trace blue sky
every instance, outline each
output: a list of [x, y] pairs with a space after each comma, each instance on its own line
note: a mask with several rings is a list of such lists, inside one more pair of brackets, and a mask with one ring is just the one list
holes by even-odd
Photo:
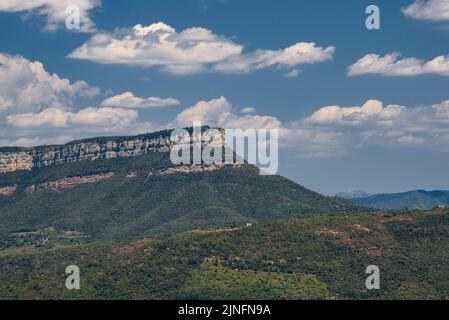
[[[311, 1], [239, 1], [235, 0], [103, 1], [86, 0], [66, 1], [86, 5], [82, 22], [90, 21], [96, 26], [87, 32], [66, 31], [64, 22], [52, 17], [52, 11], [61, 10], [50, 6], [35, 8], [32, 0], [26, 11], [14, 6], [14, 0], [4, 0], [11, 5], [0, 5], [0, 54], [4, 55], [4, 64], [24, 63], [39, 61], [48, 77], [55, 73], [59, 79], [69, 79], [70, 85], [47, 79], [43, 85], [31, 80], [44, 94], [33, 92], [34, 102], [15, 105], [25, 97], [17, 98], [10, 88], [0, 89], [1, 144], [31, 145], [37, 143], [51, 143], [95, 135], [138, 133], [185, 121], [187, 107], [197, 111], [199, 101], [216, 105], [217, 110], [228, 110], [231, 114], [223, 124], [241, 123], [242, 119], [257, 126], [278, 126], [284, 129], [285, 137], [280, 156], [280, 173], [310, 188], [328, 194], [359, 188], [371, 193], [404, 191], [414, 189], [449, 189], [448, 133], [449, 121], [445, 122], [447, 107], [442, 102], [449, 100], [449, 63], [443, 59], [449, 55], [449, 5], [447, 0], [433, 0], [405, 14], [403, 10], [413, 4], [413, 0], [395, 1], [325, 0]], [[98, 34], [107, 34], [112, 39], [123, 39], [112, 31], [121, 27], [129, 33], [136, 24], [146, 27], [158, 22], [173, 28], [181, 42], [181, 31], [195, 27], [207, 29], [225, 49], [202, 51], [208, 58], [223, 55], [226, 50], [243, 50], [236, 58], [215, 59], [213, 64], [203, 56], [193, 66], [188, 54], [164, 64], [159, 61], [150, 66], [148, 61], [162, 58], [155, 53], [143, 53], [146, 62], [138, 64], [132, 59], [115, 63], [116, 51], [102, 51], [91, 39]], [[138, 105], [127, 106], [104, 104], [105, 99], [116, 97], [128, 91], [135, 98], [155, 97], [180, 101], [167, 105], [141, 107], [145, 100], [138, 100]], [[328, 120], [328, 108], [312, 117], [321, 108], [329, 106], [361, 107], [370, 99], [383, 102], [383, 110], [373, 114], [360, 109], [338, 109], [344, 118]], [[305, 62], [279, 53], [298, 43], [316, 43]], [[381, 30], [365, 29], [365, 8], [370, 4], [378, 4], [381, 14]], [[0, 71], [0, 83], [23, 85], [25, 75], [18, 76], [12, 68]], [[358, 67], [355, 75], [348, 75], [348, 67], [369, 54], [378, 54], [377, 58], [370, 57], [369, 66]], [[228, 61], [245, 65], [245, 71], [230, 68]], [[185, 67], [203, 68], [180, 75], [179, 70]], [[439, 56], [443, 58], [438, 65], [425, 63]], [[402, 53], [400, 57], [389, 56], [393, 62], [382, 59], [395, 52]], [[246, 106], [256, 110], [248, 115], [241, 112]], [[218, 122], [214, 113], [202, 118]], [[102, 118], [103, 123], [92, 122], [91, 117]], [[176, 72], [166, 69], [178, 62]], [[11, 102], [2, 109], [1, 98]], [[88, 46], [88, 54], [75, 50]], [[404, 58], [414, 58], [418, 60], [398, 62]], [[299, 74], [294, 77], [286, 77], [292, 71]], [[325, 49], [335, 47], [332, 53]]]

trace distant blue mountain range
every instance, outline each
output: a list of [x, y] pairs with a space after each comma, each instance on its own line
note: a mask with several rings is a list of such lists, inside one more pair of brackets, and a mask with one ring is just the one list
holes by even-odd
[[339, 198], [348, 199], [363, 198], [371, 196], [372, 195], [363, 191], [357, 190], [349, 190], [346, 192], [341, 192], [335, 195], [335, 196]]
[[[379, 209], [391, 209], [395, 210], [404, 209], [431, 209], [440, 206], [445, 207], [449, 207], [449, 191], [441, 191], [437, 190], [433, 191], [417, 190], [402, 193], [384, 194], [380, 194], [362, 197], [355, 196], [351, 197], [344, 197], [359, 205]], [[336, 196], [343, 197], [338, 195]]]

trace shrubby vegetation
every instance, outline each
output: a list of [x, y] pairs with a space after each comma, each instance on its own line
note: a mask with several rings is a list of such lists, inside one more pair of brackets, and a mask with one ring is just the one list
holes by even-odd
[[332, 297], [327, 290], [326, 285], [317, 280], [316, 276], [304, 275], [298, 275], [279, 272], [274, 272], [232, 269], [219, 266], [204, 266], [193, 270], [191, 279], [185, 284], [185, 288], [181, 294], [181, 298], [192, 300], [203, 300], [212, 298], [222, 300], [226, 300], [281, 299], [286, 300], [315, 299], [331, 299]]
[[[449, 210], [381, 212], [360, 213], [361, 208], [345, 200], [322, 196], [279, 176], [259, 176], [258, 169], [247, 165], [237, 169], [227, 168], [207, 173], [179, 174], [149, 177], [149, 172], [171, 166], [168, 155], [157, 153], [134, 158], [80, 162], [11, 173], [0, 176], [0, 186], [18, 185], [17, 192], [12, 196], [0, 196], [0, 299], [395, 299], [400, 298], [449, 299]], [[112, 177], [97, 183], [79, 185], [71, 189], [38, 191], [28, 195], [24, 190], [31, 185], [70, 177], [96, 174], [102, 172], [115, 172]], [[65, 267], [76, 264], [81, 270], [81, 291], [70, 291], [65, 288]], [[367, 265], [378, 265], [381, 270], [381, 290], [368, 291], [365, 286]]]
[[[37, 299], [192, 299], [200, 298], [219, 299], [449, 299], [449, 293], [449, 211], [441, 209], [425, 212], [384, 212], [331, 216], [317, 216], [306, 218], [285, 220], [267, 224], [261, 223], [233, 230], [228, 229], [189, 232], [158, 240], [147, 239], [125, 243], [99, 243], [46, 250], [34, 250], [20, 253], [4, 252], [0, 255], [0, 297], [4, 299], [20, 298]], [[82, 270], [81, 291], [70, 291], [65, 288], [65, 267], [72, 264], [78, 265]], [[365, 268], [373, 263], [381, 268], [381, 290], [369, 291], [365, 289]]]
[[[248, 166], [238, 169], [227, 168], [211, 172], [148, 177], [149, 172], [171, 166], [168, 153], [155, 153], [140, 157], [78, 162], [36, 169], [29, 171], [20, 171], [0, 176], [0, 187], [18, 184], [18, 191], [11, 197], [0, 197], [0, 230], [1, 248], [10, 247], [15, 240], [10, 235], [22, 229], [37, 231], [50, 227], [62, 231], [76, 231], [89, 236], [90, 241], [103, 240], [126, 240], [144, 237], [160, 237], [195, 229], [242, 226], [247, 223], [326, 213], [336, 213], [355, 212], [361, 209], [348, 201], [319, 195], [279, 176], [260, 177], [256, 168]], [[26, 194], [25, 189], [31, 185], [69, 177], [90, 175], [105, 172], [115, 172], [113, 177], [94, 184], [85, 184], [61, 191], [49, 190]], [[131, 178], [127, 177], [129, 172], [135, 173], [137, 177]]]

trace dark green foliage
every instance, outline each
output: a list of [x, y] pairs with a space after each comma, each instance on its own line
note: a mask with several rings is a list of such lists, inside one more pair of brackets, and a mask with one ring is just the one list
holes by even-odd
[[[51, 227], [59, 231], [77, 231], [88, 236], [91, 241], [106, 239], [124, 240], [146, 236], [157, 237], [190, 230], [214, 227], [234, 227], [257, 221], [272, 221], [277, 219], [327, 213], [345, 213], [358, 211], [358, 207], [345, 200], [321, 196], [279, 176], [260, 176], [257, 168], [248, 165], [238, 169], [227, 168], [206, 173], [178, 174], [148, 177], [149, 172], [171, 166], [168, 153], [153, 153], [139, 157], [79, 162], [36, 169], [29, 171], [20, 171], [0, 176], [0, 187], [17, 184], [19, 190], [11, 197], [0, 197], [0, 237], [4, 239], [0, 247], [6, 248], [11, 245], [11, 234], [23, 229], [35, 231]], [[46, 190], [27, 195], [24, 191], [28, 186], [67, 177], [91, 175], [102, 172], [115, 172], [113, 177], [94, 184], [85, 184], [61, 191]], [[136, 178], [126, 178], [130, 171], [138, 173]]]
[[246, 270], [238, 270], [226, 268], [218, 266], [208, 266], [207, 265], [196, 269], [192, 272], [191, 279], [186, 283], [184, 291], [180, 296], [184, 299], [188, 299], [203, 300], [212, 298], [219, 300], [226, 300], [235, 299], [239, 300], [268, 299], [296, 300], [311, 299], [331, 299], [332, 297], [327, 290], [326, 285], [317, 280], [316, 276], [304, 275], [298, 275], [279, 272], [273, 272]]
[[[321, 196], [279, 176], [259, 176], [257, 168], [247, 165], [237, 169], [227, 168], [205, 173], [178, 174], [148, 177], [149, 172], [171, 166], [168, 154], [155, 153], [140, 157], [80, 162], [0, 175], [0, 187], [17, 184], [18, 190], [12, 197], [0, 196], [0, 297], [6, 299], [317, 299], [392, 299], [401, 298], [424, 299], [449, 299], [449, 211], [442, 209], [427, 211], [357, 213], [362, 209], [345, 200]], [[85, 184], [61, 191], [48, 190], [25, 194], [27, 186], [69, 177], [89, 175], [114, 171], [114, 177], [92, 184]], [[367, 291], [365, 287], [365, 267], [374, 264], [381, 268], [381, 291]], [[81, 268], [81, 291], [70, 291], [65, 288], [65, 267], [75, 264]], [[127, 178], [129, 172], [137, 172], [137, 177]]]
[[[25, 299], [203, 299], [422, 299], [449, 299], [449, 210], [436, 210], [426, 212], [369, 213], [333, 216], [317, 216], [300, 219], [293, 219], [232, 230], [213, 230], [180, 234], [164, 240], [144, 240], [123, 244], [99, 243], [60, 249], [33, 250], [26, 252], [0, 252], [0, 297], [6, 299], [18, 298]], [[65, 267], [73, 263], [81, 268], [81, 291], [70, 291], [65, 288]], [[368, 292], [365, 287], [365, 267], [373, 264], [379, 266], [381, 271], [381, 290]]]

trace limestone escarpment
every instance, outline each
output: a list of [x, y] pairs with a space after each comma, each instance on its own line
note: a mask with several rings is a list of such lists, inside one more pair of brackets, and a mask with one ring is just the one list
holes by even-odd
[[20, 170], [29, 170], [36, 168], [80, 161], [117, 158], [122, 157], [134, 157], [153, 152], [170, 152], [170, 133], [165, 132], [126, 138], [114, 138], [108, 139], [102, 138], [70, 143], [62, 146], [56, 146], [29, 148], [0, 148], [0, 173], [8, 173]]
[[24, 152], [16, 152], [18, 153], [8, 152], [4, 153], [0, 152], [0, 173], [13, 172], [17, 170], [31, 170], [33, 166], [33, 157], [30, 153]]

